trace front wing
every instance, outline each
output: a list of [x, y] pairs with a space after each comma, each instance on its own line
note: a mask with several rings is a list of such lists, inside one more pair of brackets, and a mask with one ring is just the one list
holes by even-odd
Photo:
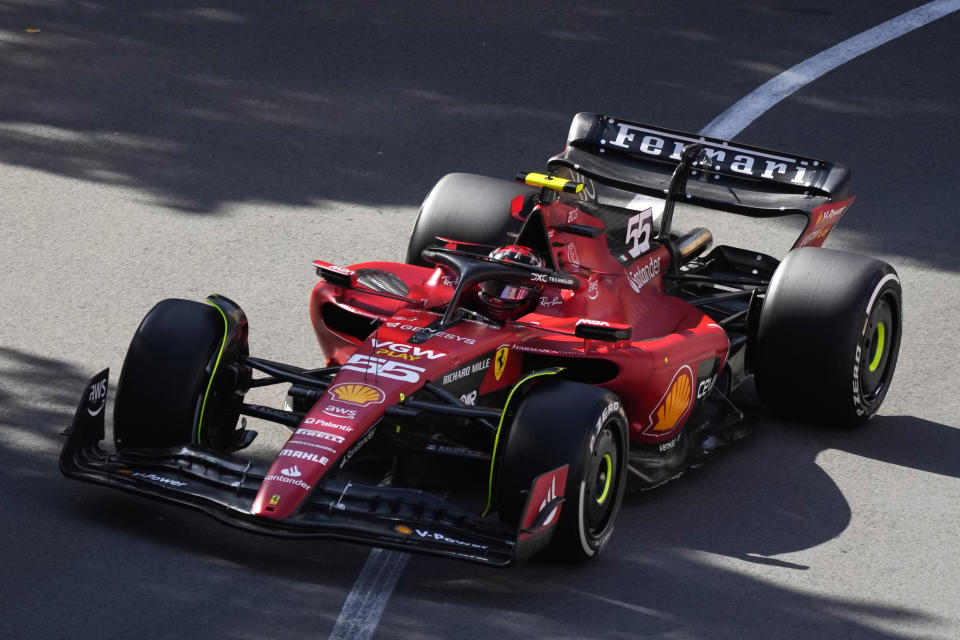
[[[290, 538], [323, 538], [387, 548], [445, 556], [495, 566], [505, 566], [532, 555], [548, 543], [554, 527], [529, 526], [519, 530], [489, 518], [482, 518], [434, 495], [420, 490], [359, 484], [335, 478], [323, 481], [293, 515], [281, 520], [252, 515], [250, 510], [267, 469], [252, 462], [192, 444], [166, 449], [127, 449], [111, 454], [99, 446], [105, 435], [104, 420], [108, 369], [91, 379], [78, 408], [59, 457], [60, 470], [67, 476], [199, 510], [231, 526], [258, 533]], [[521, 523], [541, 522], [536, 502], [530, 499], [539, 480], [559, 471], [553, 469], [533, 481]]]

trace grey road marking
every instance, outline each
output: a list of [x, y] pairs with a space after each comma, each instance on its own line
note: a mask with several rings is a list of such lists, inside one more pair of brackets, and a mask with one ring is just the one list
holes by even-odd
[[776, 76], [743, 98], [723, 112], [701, 130], [700, 134], [726, 139], [734, 137], [765, 112], [807, 84], [847, 62], [892, 40], [960, 9], [960, 0], [935, 0], [898, 16], [859, 34], [807, 59]]

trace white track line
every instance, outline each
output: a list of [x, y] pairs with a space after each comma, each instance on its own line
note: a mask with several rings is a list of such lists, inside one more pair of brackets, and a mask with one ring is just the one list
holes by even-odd
[[330, 640], [366, 640], [372, 636], [386, 607], [389, 598], [409, 558], [409, 554], [376, 548], [372, 550], [341, 610], [330, 636]]
[[[732, 138], [765, 112], [803, 86], [854, 58], [911, 31], [960, 9], [960, 0], [936, 0], [905, 13], [834, 46], [802, 62], [772, 79], [733, 105], [701, 130], [700, 134], [723, 138]], [[407, 553], [374, 549], [370, 554], [359, 576], [346, 600], [330, 635], [330, 640], [367, 640], [372, 637], [395, 585], [409, 558]]]
[[960, 0], [937, 0], [916, 8], [846, 40], [796, 65], [767, 82], [730, 107], [701, 130], [700, 134], [726, 139], [734, 137], [766, 111], [802, 87], [839, 66], [896, 38], [960, 9]]

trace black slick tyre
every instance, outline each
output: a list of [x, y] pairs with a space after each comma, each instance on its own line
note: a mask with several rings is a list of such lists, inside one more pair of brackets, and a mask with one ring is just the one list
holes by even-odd
[[890, 386], [898, 358], [902, 329], [902, 291], [896, 271], [887, 263], [866, 256], [819, 248], [800, 248], [790, 252], [776, 270], [768, 289], [759, 320], [754, 357], [757, 390], [764, 405], [784, 415], [822, 423], [853, 426], [865, 423], [879, 408]]
[[527, 491], [538, 475], [566, 464], [569, 468], [560, 518], [549, 547], [557, 557], [567, 560], [582, 561], [596, 556], [610, 540], [625, 490], [628, 441], [627, 420], [617, 395], [603, 389], [571, 381], [549, 380], [537, 384], [522, 401], [513, 419], [503, 454], [499, 486], [499, 509], [501, 521], [514, 525], [519, 521]]
[[117, 448], [164, 448], [198, 442], [219, 450], [226, 450], [229, 435], [236, 423], [240, 403], [231, 401], [232, 393], [224, 393], [220, 385], [212, 384], [211, 376], [222, 380], [229, 363], [222, 361], [226, 332], [224, 315], [213, 305], [178, 299], [166, 299], [154, 306], [143, 319], [129, 346], [119, 381], [114, 414], [114, 433]]
[[[473, 174], [453, 173], [441, 178], [422, 203], [408, 245], [406, 263], [422, 266], [432, 266], [421, 258], [421, 253], [426, 247], [444, 244], [436, 240], [437, 236], [493, 247], [509, 244], [513, 237], [508, 234], [518, 232], [522, 224], [522, 217], [532, 208], [532, 197], [537, 191], [521, 184]], [[515, 211], [514, 201], [518, 197], [522, 198], [523, 206]]]

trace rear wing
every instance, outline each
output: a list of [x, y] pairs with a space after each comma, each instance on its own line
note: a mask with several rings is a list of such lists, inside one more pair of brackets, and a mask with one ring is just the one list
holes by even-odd
[[[681, 161], [681, 153], [686, 145], [702, 144], [689, 173], [683, 194], [676, 194], [689, 204], [756, 217], [767, 217], [802, 214], [808, 218], [808, 226], [795, 246], [800, 246], [813, 229], [821, 231], [818, 219], [826, 217], [824, 211], [831, 213], [830, 220], [834, 224], [852, 199], [844, 202], [850, 171], [843, 165], [680, 131], [666, 129], [591, 113], [578, 113], [573, 119], [564, 151], [547, 161], [551, 172], [583, 183], [587, 186], [577, 195], [582, 200], [603, 202], [604, 188], [664, 199], [669, 189], [672, 175]], [[825, 233], [806, 244], [822, 242]], [[615, 195], [610, 200], [623, 200]]]

